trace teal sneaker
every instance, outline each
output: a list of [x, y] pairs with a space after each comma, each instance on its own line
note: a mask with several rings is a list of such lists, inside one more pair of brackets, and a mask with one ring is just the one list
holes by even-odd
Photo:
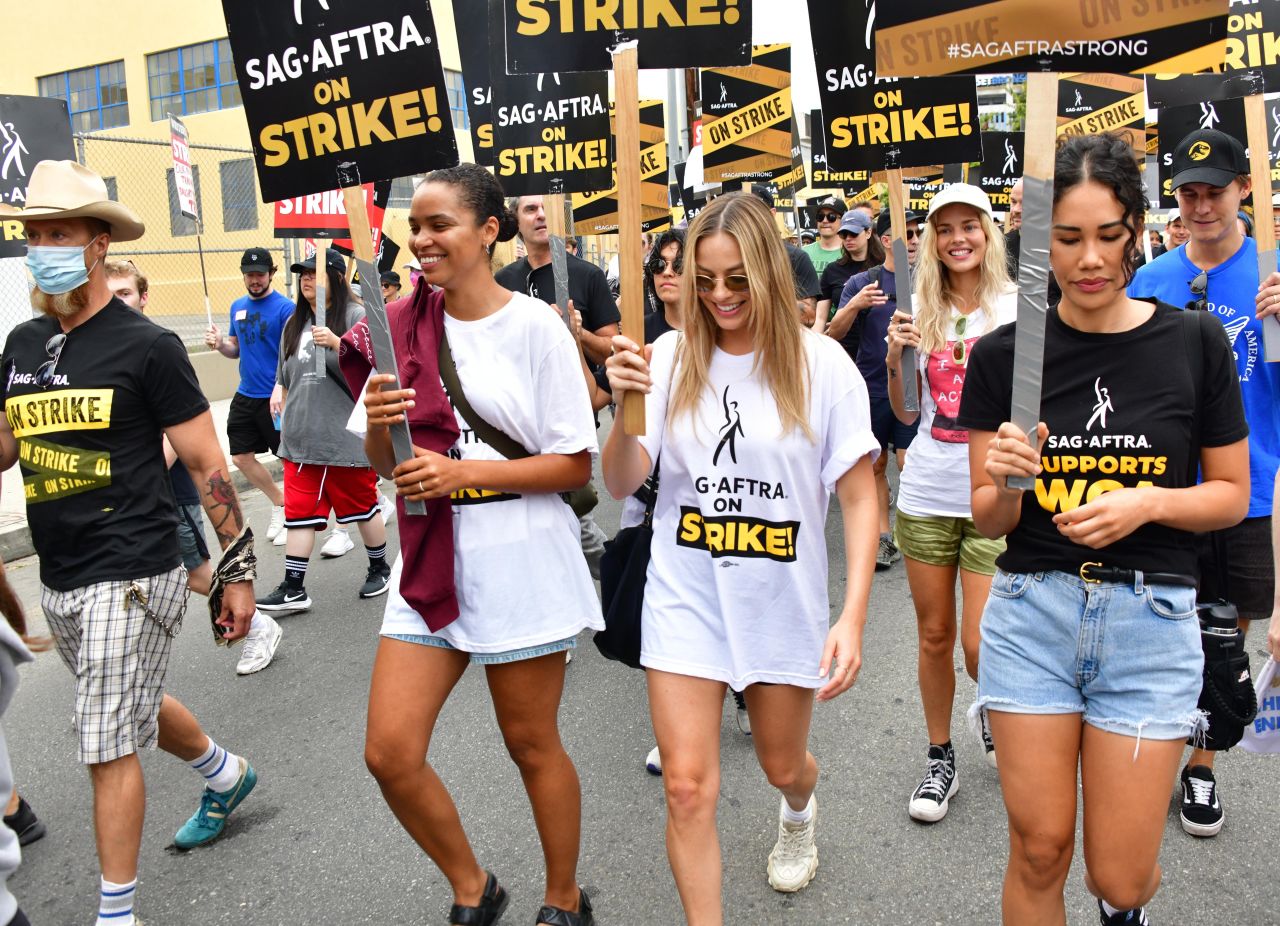
[[214, 792], [208, 788], [202, 792], [200, 808], [181, 828], [175, 836], [175, 846], [182, 850], [189, 850], [213, 841], [223, 832], [228, 816], [256, 786], [257, 774], [244, 758], [239, 758], [241, 773], [236, 785], [226, 792]]

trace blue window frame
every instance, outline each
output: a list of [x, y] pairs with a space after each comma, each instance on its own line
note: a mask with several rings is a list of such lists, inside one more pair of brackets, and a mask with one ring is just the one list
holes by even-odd
[[468, 110], [466, 104], [466, 94], [462, 72], [446, 69], [444, 73], [450, 111], [454, 128], [460, 130], [469, 130], [470, 126]]
[[152, 121], [162, 120], [170, 113], [181, 115], [218, 110], [241, 105], [241, 97], [228, 40], [224, 38], [147, 55], [147, 69]]
[[91, 132], [128, 124], [128, 99], [124, 63], [120, 60], [38, 78], [38, 94], [43, 97], [61, 99], [68, 103], [72, 132]]

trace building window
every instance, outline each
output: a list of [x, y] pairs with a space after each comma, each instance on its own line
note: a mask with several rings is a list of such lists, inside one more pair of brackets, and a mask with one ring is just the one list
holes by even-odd
[[241, 98], [228, 39], [218, 40], [174, 49], [146, 56], [152, 120], [162, 120], [170, 113], [181, 115], [217, 110], [241, 105]]
[[128, 124], [127, 91], [124, 64], [122, 60], [42, 77], [37, 80], [39, 96], [64, 100], [68, 105], [72, 132], [91, 132]]
[[[171, 235], [175, 237], [195, 235], [199, 231], [197, 222], [182, 214], [174, 177], [174, 170], [170, 167], [166, 172], [168, 195]], [[200, 170], [198, 165], [192, 165], [193, 179], [197, 209], [200, 215], [204, 216], [204, 210], [201, 193]]]
[[419, 177], [410, 176], [410, 177], [393, 178], [388, 200], [388, 208], [409, 208]]
[[462, 72], [446, 69], [444, 73], [449, 105], [454, 128], [460, 130], [469, 130], [470, 124], [466, 102], [466, 95]]
[[220, 173], [223, 219], [224, 228], [227, 232], [253, 230], [258, 227], [258, 207], [254, 178], [254, 163], [251, 157], [220, 162]]

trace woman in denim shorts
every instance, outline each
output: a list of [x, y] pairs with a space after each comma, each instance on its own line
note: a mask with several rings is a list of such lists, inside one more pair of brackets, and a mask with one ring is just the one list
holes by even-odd
[[[1097, 897], [1103, 924], [1141, 924], [1162, 877], [1157, 858], [1184, 741], [1204, 725], [1197, 708], [1203, 660], [1195, 608], [1195, 534], [1239, 522], [1249, 501], [1247, 432], [1230, 344], [1216, 317], [1127, 297], [1146, 205], [1139, 170], [1126, 140], [1107, 135], [1069, 138], [1057, 150], [1049, 264], [1064, 293], [1046, 320], [1041, 411], [1034, 450], [1024, 432], [1010, 422], [1015, 338], [1011, 324], [984, 337], [972, 354], [959, 422], [970, 429], [973, 516], [986, 537], [1008, 536], [982, 622], [977, 711], [988, 709], [1009, 823], [1010, 851], [1003, 892], [1004, 923], [1065, 923], [1064, 887], [1073, 852], [1079, 771], [1084, 807], [1085, 886]], [[1035, 489], [1026, 492], [1006, 482], [1013, 477], [1030, 479]], [[1035, 221], [1035, 199], [1029, 195], [1026, 223]]]
[[[970, 512], [968, 432], [956, 423], [970, 352], [981, 335], [1016, 318], [1016, 292], [1008, 276], [1002, 236], [994, 222], [989, 197], [977, 186], [957, 184], [940, 193], [931, 203], [920, 244], [915, 273], [914, 317], [898, 310], [888, 328], [888, 393], [895, 414], [904, 424], [920, 424], [901, 475], [894, 540], [904, 556], [919, 632], [918, 678], [928, 738], [927, 770], [909, 799], [908, 814], [925, 824], [942, 820], [959, 785], [951, 728], [955, 686], [954, 654], [957, 631], [957, 577], [963, 594], [961, 639], [967, 673], [977, 679], [979, 623], [1002, 542], [982, 537], [974, 526]], [[906, 411], [903, 379], [910, 376], [918, 381], [919, 411]], [[982, 731], [985, 758], [993, 766], [996, 758], [983, 715]], [[904, 347], [915, 350], [916, 363], [908, 369], [902, 362]]]

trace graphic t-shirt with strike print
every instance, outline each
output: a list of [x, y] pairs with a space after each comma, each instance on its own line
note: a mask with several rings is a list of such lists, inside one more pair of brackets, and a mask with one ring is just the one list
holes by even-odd
[[[920, 517], [934, 516], [967, 518], [971, 516], [967, 429], [959, 425], [957, 419], [966, 378], [969, 355], [981, 335], [1016, 318], [1017, 291], [1009, 291], [996, 301], [993, 321], [981, 307], [965, 316], [953, 309], [944, 349], [928, 355], [918, 354], [918, 368], [921, 378], [921, 409], [917, 434], [912, 443], [900, 481], [898, 508], [910, 515]], [[965, 344], [963, 359], [956, 361], [959, 341]], [[963, 319], [963, 334], [957, 333]]]
[[661, 452], [661, 477], [642, 618], [642, 664], [655, 669], [727, 682], [738, 690], [757, 681], [817, 688], [826, 682], [817, 673], [830, 618], [824, 533], [829, 498], [836, 482], [864, 456], [878, 455], [878, 444], [870, 428], [869, 402], [863, 381], [838, 343], [807, 331], [803, 334], [809, 369], [809, 424], [815, 440], [796, 430], [783, 434], [775, 401], [753, 355], [731, 355], [716, 349], [709, 368], [710, 386], [694, 416], [682, 415], [668, 424], [667, 411], [678, 333], [665, 334], [654, 344], [651, 372], [653, 387], [646, 401], [646, 435], [640, 439], [652, 462]]
[[[599, 602], [580, 547], [578, 519], [558, 494], [522, 494], [465, 488], [454, 493], [455, 581], [460, 617], [434, 635], [458, 649], [474, 653], [493, 653], [525, 648], [572, 637], [585, 628], [603, 629]], [[517, 292], [503, 309], [473, 322], [444, 316], [450, 348], [466, 398], [479, 416], [534, 453], [571, 455], [586, 449], [597, 455], [595, 425], [581, 371], [578, 349], [559, 316], [545, 303]], [[428, 635], [424, 620], [399, 594], [400, 558], [396, 559], [381, 633]], [[480, 440], [460, 414], [456, 414], [461, 435], [449, 454], [456, 459], [506, 460], [501, 453]]]
[[[1080, 507], [1113, 489], [1148, 486], [1180, 488], [1194, 484], [1192, 448], [1226, 446], [1248, 435], [1231, 347], [1221, 323], [1208, 313], [1194, 313], [1202, 345], [1203, 379], [1197, 390], [1181, 309], [1159, 302], [1151, 319], [1131, 330], [1112, 334], [1083, 332], [1065, 325], [1054, 306], [1047, 316], [1041, 415], [1049, 430], [1034, 491], [1023, 492], [1020, 518], [997, 562], [1007, 572], [1076, 571], [1085, 561], [1148, 572], [1196, 574], [1196, 557], [1191, 533], [1150, 522], [1101, 550], [1081, 546], [1063, 536], [1052, 521], [1054, 514]], [[980, 340], [971, 357], [960, 417], [961, 426], [992, 433], [1010, 418], [1015, 338], [1014, 326], [1008, 324]], [[1191, 431], [1198, 419], [1199, 436]]]

